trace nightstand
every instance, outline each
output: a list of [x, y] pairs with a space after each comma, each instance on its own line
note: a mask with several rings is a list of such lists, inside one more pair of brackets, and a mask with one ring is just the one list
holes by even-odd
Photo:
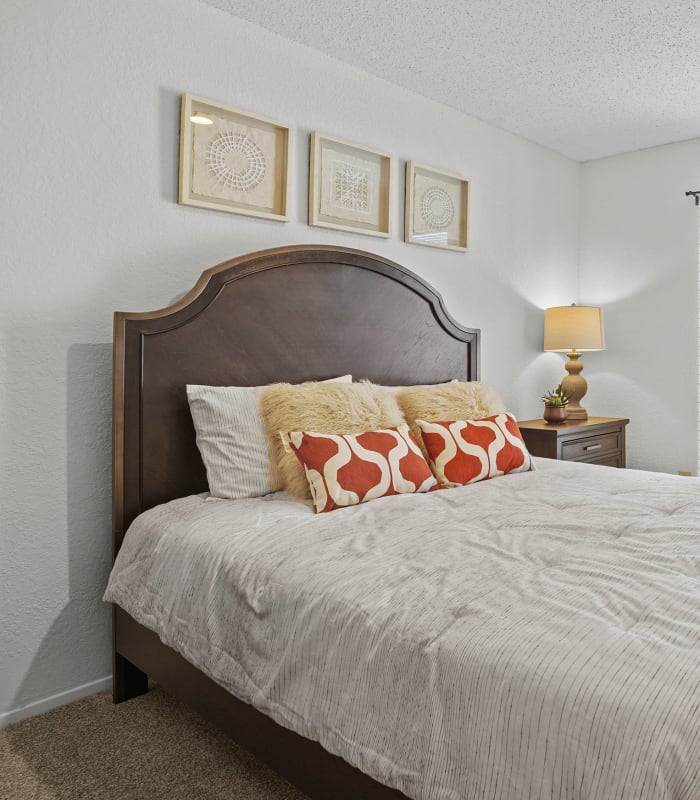
[[541, 419], [523, 421], [518, 424], [528, 449], [532, 455], [561, 460], [574, 461], [624, 468], [626, 460], [625, 429], [630, 420], [622, 418], [590, 417], [586, 420], [574, 420], [556, 424], [548, 423]]

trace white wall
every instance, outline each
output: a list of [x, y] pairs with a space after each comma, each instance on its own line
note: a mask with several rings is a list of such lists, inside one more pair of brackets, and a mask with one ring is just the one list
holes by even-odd
[[[539, 393], [562, 372], [560, 357], [541, 354], [541, 307], [573, 298], [576, 288], [579, 164], [400, 89], [191, 0], [122, 0], [112, 3], [77, 0], [4, 0], [0, 12], [0, 83], [3, 109], [0, 207], [2, 278], [0, 297], [0, 523], [0, 723], [31, 712], [21, 708], [82, 686], [93, 691], [111, 671], [109, 609], [100, 601], [110, 562], [110, 400], [112, 311], [159, 308], [189, 288], [204, 268], [247, 251], [296, 242], [336, 243], [375, 251], [409, 266], [436, 285], [457, 321], [483, 329], [483, 377], [499, 387], [511, 408], [522, 417], [540, 415]], [[283, 224], [176, 205], [180, 96], [184, 90], [294, 125], [291, 222]], [[390, 152], [398, 157], [393, 210], [395, 235], [388, 242], [306, 226], [308, 134], [313, 129]], [[472, 250], [466, 255], [407, 245], [400, 241], [404, 160], [408, 158], [463, 173], [472, 179]]]
[[605, 306], [606, 351], [583, 355], [589, 388], [585, 403], [591, 414], [628, 416], [628, 466], [668, 472], [696, 471], [698, 402], [697, 362], [698, 356], [698, 210], [684, 191], [700, 189], [700, 139], [589, 162], [582, 166], [580, 302]]

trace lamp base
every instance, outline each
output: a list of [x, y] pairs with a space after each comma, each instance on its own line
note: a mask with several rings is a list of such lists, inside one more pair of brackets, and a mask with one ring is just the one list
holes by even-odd
[[566, 408], [567, 408], [567, 420], [588, 420], [588, 414], [586, 409], [580, 406], [576, 408], [572, 408], [569, 404]]
[[580, 402], [586, 393], [587, 389], [587, 382], [580, 373], [584, 367], [580, 359], [580, 353], [572, 349], [568, 354], [568, 360], [565, 366], [568, 374], [561, 382], [561, 386], [568, 396], [570, 401], [567, 407], [567, 419], [572, 420], [584, 420], [588, 419], [588, 414], [585, 408], [580, 405]]

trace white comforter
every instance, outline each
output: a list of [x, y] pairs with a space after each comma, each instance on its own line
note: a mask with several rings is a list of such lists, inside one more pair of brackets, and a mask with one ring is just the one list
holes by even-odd
[[420, 800], [615, 800], [697, 800], [700, 796], [700, 480], [537, 459], [537, 470], [427, 495], [403, 495], [321, 515], [278, 494], [262, 500], [226, 501], [199, 496], [181, 499], [146, 512], [130, 527], [105, 594], [221, 685], [287, 727], [313, 739], [378, 780]]

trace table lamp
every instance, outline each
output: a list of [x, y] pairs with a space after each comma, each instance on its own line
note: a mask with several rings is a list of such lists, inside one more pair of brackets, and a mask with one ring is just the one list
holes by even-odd
[[544, 334], [544, 351], [567, 352], [569, 358], [565, 366], [569, 374], [561, 382], [563, 389], [570, 399], [567, 409], [567, 418], [574, 420], [585, 420], [589, 417], [586, 410], [580, 403], [587, 390], [587, 382], [580, 374], [583, 368], [580, 358], [581, 352], [605, 350], [603, 315], [602, 308], [596, 307], [570, 305], [545, 309]]

